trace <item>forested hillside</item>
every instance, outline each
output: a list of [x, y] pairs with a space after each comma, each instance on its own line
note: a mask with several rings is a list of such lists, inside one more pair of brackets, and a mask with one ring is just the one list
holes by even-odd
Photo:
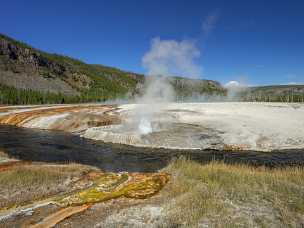
[[[145, 79], [144, 75], [123, 71], [115, 68], [99, 65], [87, 64], [81, 61], [65, 56], [47, 53], [36, 49], [26, 44], [0, 34], [0, 104], [32, 104], [90, 102], [97, 102], [120, 98], [129, 98], [139, 93]], [[225, 95], [226, 91], [218, 82], [210, 80], [194, 80], [177, 77], [173, 77], [172, 82], [177, 94], [181, 96], [190, 96], [194, 93], [199, 94], [209, 94]]]
[[238, 94], [237, 99], [241, 100], [242, 101], [248, 101], [269, 102], [304, 102], [304, 85], [272, 85], [274, 86], [270, 86], [250, 87], [248, 88]]

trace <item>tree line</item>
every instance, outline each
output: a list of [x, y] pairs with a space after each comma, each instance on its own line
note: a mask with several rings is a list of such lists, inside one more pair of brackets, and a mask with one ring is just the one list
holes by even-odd
[[103, 102], [107, 100], [114, 99], [120, 95], [115, 93], [108, 94], [101, 90], [93, 89], [95, 90], [88, 90], [81, 93], [81, 95], [75, 96], [68, 96], [61, 93], [43, 92], [30, 89], [18, 89], [14, 87], [3, 85], [0, 84], [0, 104], [7, 105], [17, 105], [40, 104], [56, 104], [75, 103], [98, 102]]
[[[0, 104], [7, 105], [18, 105], [41, 104], [55, 104], [76, 103], [99, 102], [103, 102], [108, 100], [121, 99], [125, 98], [123, 93], [114, 88], [110, 92], [108, 87], [107, 90], [96, 87], [88, 90], [82, 91], [80, 95], [76, 96], [68, 96], [61, 93], [43, 92], [30, 89], [17, 89], [17, 88], [0, 84]], [[253, 102], [299, 102], [304, 103], [304, 93], [285, 92], [280, 94], [268, 93], [264, 93], [261, 91], [257, 92], [239, 94], [236, 99], [240, 101]], [[219, 96], [219, 100], [224, 100], [225, 94], [214, 94], [210, 97], [214, 97], [215, 95]], [[177, 98], [182, 95], [187, 96], [187, 94], [183, 94], [177, 93]], [[194, 99], [192, 94], [189, 99]], [[205, 97], [208, 101], [207, 97]]]
[[288, 91], [290, 92], [287, 92], [276, 94], [262, 93], [264, 92], [250, 93], [241, 95], [241, 101], [252, 102], [274, 102], [293, 103], [304, 103], [304, 93], [295, 93], [292, 91]]

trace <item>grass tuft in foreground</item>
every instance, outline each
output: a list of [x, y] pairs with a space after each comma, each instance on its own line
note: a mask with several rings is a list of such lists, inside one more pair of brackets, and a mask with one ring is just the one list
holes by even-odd
[[299, 227], [304, 226], [304, 172], [303, 168], [288, 168], [278, 169], [256, 168], [243, 165], [228, 165], [223, 163], [213, 162], [209, 164], [203, 165], [181, 158], [171, 163], [165, 170], [172, 174], [172, 181], [167, 187], [166, 193], [171, 200], [165, 206], [166, 215], [169, 226], [180, 225], [190, 226], [205, 225], [210, 225], [213, 227], [251, 227], [255, 226], [262, 227]]
[[34, 200], [61, 192], [69, 191], [70, 185], [74, 178], [79, 178], [90, 169], [88, 167], [76, 164], [69, 164], [67, 165], [28, 165], [12, 167], [12, 168], [5, 171], [0, 172], [0, 208], [4, 207], [8, 207], [14, 205], [18, 205]]

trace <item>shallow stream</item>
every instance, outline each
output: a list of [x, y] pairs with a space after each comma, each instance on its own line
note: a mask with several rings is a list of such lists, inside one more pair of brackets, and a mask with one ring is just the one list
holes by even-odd
[[56, 131], [52, 131], [22, 128], [12, 126], [0, 125], [0, 149], [3, 149], [10, 157], [28, 161], [61, 163], [74, 162], [98, 167], [106, 171], [152, 172], [156, 171], [166, 166], [171, 160], [181, 156], [184, 156], [199, 162], [204, 163], [214, 160], [218, 160], [230, 163], [244, 163], [256, 166], [264, 165], [271, 167], [294, 165], [304, 166], [304, 149], [285, 150], [268, 152], [246, 151], [234, 151], [202, 150], [173, 150], [158, 148], [142, 148], [117, 144], [105, 143], [82, 138], [77, 135]]

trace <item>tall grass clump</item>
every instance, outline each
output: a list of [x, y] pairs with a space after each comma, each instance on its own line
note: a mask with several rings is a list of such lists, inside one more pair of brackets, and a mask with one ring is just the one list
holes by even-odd
[[175, 224], [188, 226], [205, 225], [209, 225], [221, 227], [249, 226], [268, 227], [294, 227], [304, 225], [304, 172], [303, 168], [283, 168], [271, 169], [263, 167], [257, 168], [244, 165], [230, 165], [219, 162], [212, 162], [206, 165], [202, 165], [184, 158], [180, 158], [172, 162], [165, 170], [172, 174], [173, 179], [168, 187], [168, 197], [172, 199], [166, 206], [168, 220]]

